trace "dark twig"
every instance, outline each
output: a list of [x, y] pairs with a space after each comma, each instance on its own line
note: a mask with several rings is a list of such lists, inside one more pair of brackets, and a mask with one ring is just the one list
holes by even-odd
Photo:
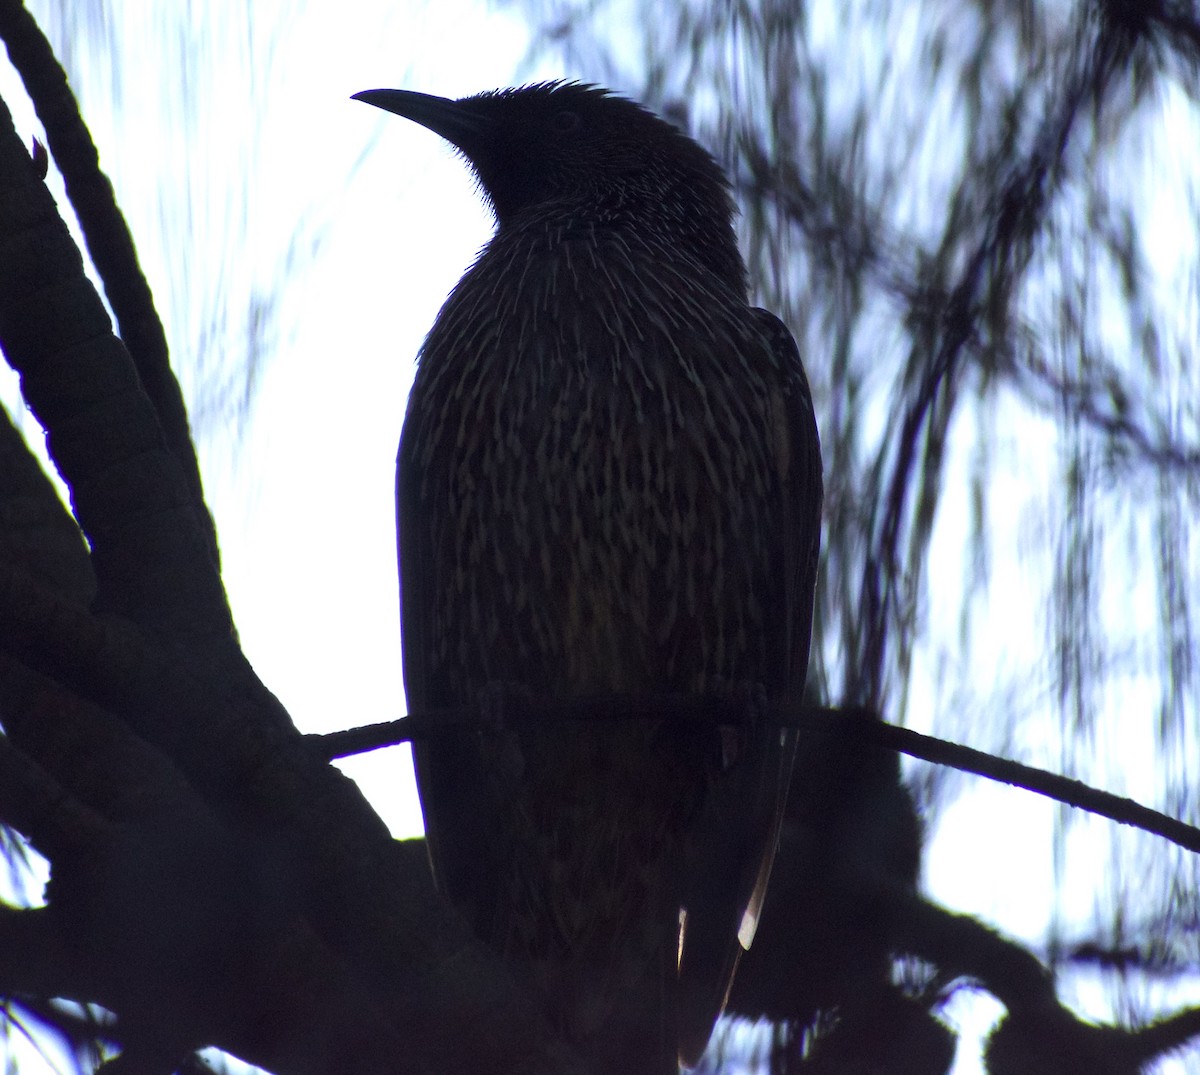
[[[775, 707], [766, 716], [784, 726], [826, 734], [855, 733], [876, 746], [1015, 786], [1161, 837], [1193, 852], [1200, 852], [1200, 829], [1136, 802], [1061, 775], [874, 719], [868, 710], [857, 707], [810, 707], [786, 709]], [[504, 718], [515, 726], [526, 721], [543, 726], [552, 721], [617, 721], [650, 719], [694, 723], [737, 724], [744, 716], [743, 707], [716, 696], [649, 695], [593, 697], [561, 701], [516, 698]], [[485, 718], [478, 707], [465, 706], [408, 715], [399, 719], [332, 733], [308, 735], [304, 739], [327, 759], [341, 758], [466, 727], [495, 728], [494, 719]], [[850, 726], [846, 719], [857, 717]]]

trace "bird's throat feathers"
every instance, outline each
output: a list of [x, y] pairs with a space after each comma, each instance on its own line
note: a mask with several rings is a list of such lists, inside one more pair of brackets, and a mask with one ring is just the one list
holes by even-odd
[[[676, 274], [694, 276], [704, 289], [717, 282], [745, 302], [747, 294], [746, 271], [733, 226], [733, 210], [724, 191], [719, 191], [722, 206], [704, 205], [711, 197], [690, 204], [684, 199], [663, 200], [661, 189], [642, 192], [630, 187], [619, 194], [599, 195], [580, 202], [566, 199], [531, 207], [504, 219], [497, 216], [497, 231], [480, 252], [474, 267], [493, 259], [506, 263], [519, 259], [522, 263], [543, 256], [555, 261], [563, 244], [592, 248], [599, 246], [621, 257], [636, 256], [641, 263], [670, 262]], [[721, 226], [714, 226], [713, 219], [723, 220]]]
[[499, 228], [447, 300], [423, 348], [420, 362], [460, 368], [439, 370], [438, 377], [479, 376], [480, 366], [519, 357], [525, 376], [544, 377], [547, 363], [571, 362], [581, 376], [609, 381], [625, 363], [649, 361], [658, 371], [645, 369], [639, 377], [667, 375], [665, 362], [690, 379], [701, 379], [689, 367], [695, 357], [678, 350], [673, 341], [682, 338], [705, 339], [718, 350], [737, 355], [737, 339], [747, 314], [742, 262], [735, 247], [722, 257], [713, 247], [692, 252], [678, 245], [669, 249], [656, 235], [631, 228], [541, 218]]

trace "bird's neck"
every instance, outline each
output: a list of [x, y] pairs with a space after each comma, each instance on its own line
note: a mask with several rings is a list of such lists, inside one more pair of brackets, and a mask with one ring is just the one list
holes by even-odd
[[541, 207], [502, 223], [483, 253], [510, 254], [519, 250], [525, 255], [552, 254], [564, 244], [611, 244], [655, 261], [667, 261], [682, 271], [713, 277], [744, 301], [747, 295], [746, 272], [732, 227], [692, 226], [689, 216], [635, 211], [640, 207], [628, 204], [599, 207], [592, 203], [585, 210], [571, 204]]
[[699, 182], [693, 185], [681, 178], [671, 183], [652, 176], [634, 176], [596, 192], [585, 187], [569, 197], [532, 206], [500, 219], [491, 245], [510, 247], [524, 246], [529, 250], [546, 250], [567, 240], [612, 240], [672, 262], [696, 265], [696, 272], [709, 272], [744, 300], [746, 296], [746, 270], [733, 230], [732, 206], [723, 189]]

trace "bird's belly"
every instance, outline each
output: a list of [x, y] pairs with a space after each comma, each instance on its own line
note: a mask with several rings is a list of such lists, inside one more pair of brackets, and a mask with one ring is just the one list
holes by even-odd
[[[677, 410], [645, 404], [638, 415], [595, 382], [540, 387], [536, 408], [516, 385], [459, 421], [453, 453], [428, 452], [422, 485], [425, 517], [442, 521], [430, 544], [437, 552], [432, 620], [434, 704], [474, 704], [494, 689], [556, 699], [607, 694], [699, 693], [733, 684], [764, 683], [764, 595], [769, 587], [766, 556], [740, 535], [769, 532], [754, 515], [767, 460], [750, 445], [710, 435], [697, 404]], [[503, 893], [481, 931], [499, 946], [535, 963], [543, 955], [563, 975], [563, 958], [581, 974], [645, 974], [648, 953], [671, 950], [682, 842], [721, 762], [719, 734], [710, 726], [688, 731], [653, 720], [564, 720], [553, 725], [515, 722], [488, 731], [454, 761], [432, 746], [425, 752], [422, 798], [462, 799], [471, 781], [487, 783], [483, 801], [500, 805], [489, 849]], [[611, 945], [618, 936], [631, 952], [629, 967]]]
[[442, 551], [438, 583], [446, 598], [435, 602], [433, 628], [447, 687], [464, 702], [489, 683], [509, 683], [554, 696], [609, 692], [666, 691], [699, 692], [733, 682], [764, 682], [764, 602], [770, 585], [766, 554], [743, 539], [760, 531], [749, 489], [737, 487], [735, 468], [715, 466], [709, 457], [717, 448], [692, 429], [625, 426], [596, 419], [583, 407], [571, 429], [524, 429], [525, 443], [498, 447], [494, 442], [460, 458], [447, 474], [440, 494], [450, 509], [428, 513], [451, 521], [434, 545]]

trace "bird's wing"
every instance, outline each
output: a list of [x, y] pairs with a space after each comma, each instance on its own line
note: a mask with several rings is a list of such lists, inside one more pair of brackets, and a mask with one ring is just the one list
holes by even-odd
[[[715, 1022], [724, 1007], [742, 949], [753, 939], [778, 841], [795, 749], [795, 733], [768, 726], [750, 729], [743, 737], [735, 763], [715, 781], [697, 838], [694, 860], [688, 867], [687, 912], [680, 960], [678, 1018], [681, 1062], [693, 1067], [699, 1060]], [[772, 549], [770, 578], [779, 582], [776, 591], [763, 595], [769, 647], [765, 688], [769, 700], [800, 703], [807, 671], [819, 550], [822, 485], [820, 447], [810, 392], [795, 342], [782, 322], [768, 311], [753, 310], [765, 347], [759, 361], [774, 372], [768, 435], [772, 443], [777, 477], [772, 508], [776, 546]]]
[[[774, 639], [783, 687], [780, 699], [798, 705], [802, 701], [808, 668], [816, 583], [819, 561], [823, 481], [819, 437], [810, 390], [796, 344], [785, 324], [771, 312], [757, 308], [753, 312], [771, 348], [772, 356], [787, 373], [778, 428], [786, 434], [780, 439], [779, 456], [781, 471], [781, 534], [786, 537], [776, 552], [780, 559], [782, 586], [782, 605], [777, 622], [779, 629]], [[796, 733], [784, 732], [779, 790], [772, 793], [773, 772], [766, 774], [769, 806], [773, 816], [769, 835], [739, 927], [740, 946], [748, 949], [755, 935], [783, 819], [795, 751]]]
[[[480, 768], [476, 731], [468, 727], [440, 732], [435, 745], [428, 739], [413, 744], [413, 757], [424, 816], [425, 838], [437, 887], [472, 918], [489, 914], [488, 894], [493, 892], [494, 813], [483, 797], [487, 785]], [[409, 712], [425, 713], [457, 702], [452, 684], [444, 683], [434, 642], [434, 626], [438, 615], [435, 581], [439, 576], [439, 561], [446, 558], [439, 544], [447, 540], [431, 527], [435, 514], [427, 509], [429, 461], [417, 457], [416, 447], [421, 441], [420, 372], [418, 372], [401, 438], [397, 462], [396, 499], [404, 683]]]

